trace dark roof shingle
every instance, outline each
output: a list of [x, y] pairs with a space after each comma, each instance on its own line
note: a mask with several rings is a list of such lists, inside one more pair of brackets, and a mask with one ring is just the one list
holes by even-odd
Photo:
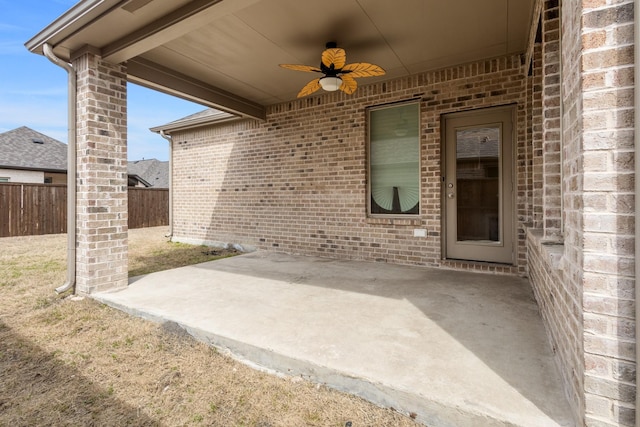
[[67, 168], [67, 144], [61, 142], [55, 139], [24, 126], [19, 128], [6, 132], [0, 134], [0, 167], [22, 169], [57, 171], [65, 172]]
[[144, 160], [129, 161], [127, 166], [128, 174], [138, 176], [148, 183], [154, 188], [169, 188], [169, 161], [160, 161], [156, 159], [142, 159]]

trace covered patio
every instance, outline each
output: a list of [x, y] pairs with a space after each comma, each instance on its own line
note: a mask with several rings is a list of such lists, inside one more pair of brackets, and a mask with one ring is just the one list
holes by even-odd
[[[412, 413], [431, 426], [566, 425], [565, 393], [576, 425], [638, 426], [636, 382], [638, 306], [635, 302], [640, 201], [635, 185], [640, 95], [633, 82], [640, 81], [637, 1], [487, 0], [426, 1], [328, 0], [321, 3], [280, 0], [82, 0], [26, 43], [27, 48], [66, 69], [69, 80], [69, 195], [68, 280], [57, 290], [92, 295], [158, 319], [166, 317], [215, 342], [272, 368], [309, 376]], [[331, 262], [258, 253], [207, 266], [198, 266], [128, 282], [127, 151], [127, 84], [134, 83], [214, 108], [213, 117], [191, 116], [157, 129], [171, 146], [171, 239], [179, 242], [236, 244], [265, 251], [335, 258]], [[378, 65], [387, 72], [326, 92], [316, 84], [353, 63]], [[465, 135], [478, 136], [476, 162], [469, 161], [462, 142]], [[322, 61], [330, 42], [347, 52], [338, 60]], [[381, 140], [388, 142], [386, 155], [372, 155]], [[387, 187], [386, 202], [376, 199], [377, 186]], [[528, 276], [533, 292], [524, 281], [500, 273]], [[404, 185], [408, 195], [403, 208], [400, 194]], [[488, 271], [496, 275], [475, 276], [470, 271]], [[499, 134], [500, 144], [485, 144]], [[305, 93], [310, 82], [318, 91]]]
[[532, 291], [527, 280], [509, 276], [289, 255], [260, 251], [221, 260], [132, 278], [127, 289], [93, 294], [94, 298], [132, 314], [160, 322], [174, 322], [200, 340], [229, 351], [234, 357], [261, 368], [292, 376], [298, 376], [358, 395], [379, 405], [414, 415], [418, 421], [432, 427], [520, 426], [524, 427], [573, 426], [571, 414]]

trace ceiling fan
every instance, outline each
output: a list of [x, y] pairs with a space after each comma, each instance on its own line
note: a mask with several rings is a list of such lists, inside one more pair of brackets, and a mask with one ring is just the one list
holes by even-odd
[[284, 68], [299, 71], [323, 73], [324, 76], [313, 80], [303, 87], [296, 97], [300, 98], [312, 94], [321, 88], [327, 91], [333, 91], [340, 90], [347, 94], [353, 94], [357, 88], [357, 83], [355, 78], [362, 77], [368, 77], [384, 75], [386, 71], [379, 66], [368, 63], [358, 63], [346, 64], [346, 53], [344, 49], [338, 48], [336, 42], [328, 42], [322, 54], [320, 67], [316, 67], [304, 65], [286, 64], [279, 64]]

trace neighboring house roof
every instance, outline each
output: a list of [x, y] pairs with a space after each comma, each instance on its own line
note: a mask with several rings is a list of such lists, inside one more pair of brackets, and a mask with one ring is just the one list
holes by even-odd
[[151, 184], [147, 182], [139, 176], [137, 175], [128, 174], [128, 186], [139, 187], [140, 185], [138, 184], [142, 184], [142, 187], [151, 187]]
[[169, 188], [169, 161], [160, 161], [156, 159], [144, 159], [142, 160], [132, 161], [128, 162], [128, 173], [130, 177], [133, 176], [144, 183], [148, 183], [152, 188]]
[[[11, 169], [45, 171], [67, 173], [67, 144], [24, 126], [19, 128], [0, 134], [0, 168]], [[149, 187], [160, 188], [169, 188], [169, 162], [153, 159], [143, 160], [128, 162], [127, 169], [129, 177]]]
[[188, 129], [210, 124], [219, 123], [235, 120], [242, 119], [242, 117], [229, 113], [210, 108], [200, 112], [187, 116], [164, 125], [157, 126], [150, 129], [151, 131], [156, 133], [165, 132], [169, 134], [176, 131]]
[[6, 132], [0, 134], [0, 168], [28, 170], [32, 170], [66, 172], [67, 166], [67, 145], [64, 143], [24, 126], [19, 128]]

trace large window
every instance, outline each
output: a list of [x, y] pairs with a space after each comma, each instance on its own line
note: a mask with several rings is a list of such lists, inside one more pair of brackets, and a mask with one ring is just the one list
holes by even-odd
[[414, 102], [368, 109], [369, 137], [369, 213], [397, 215], [407, 214], [418, 215], [420, 206], [420, 171], [419, 102]]

